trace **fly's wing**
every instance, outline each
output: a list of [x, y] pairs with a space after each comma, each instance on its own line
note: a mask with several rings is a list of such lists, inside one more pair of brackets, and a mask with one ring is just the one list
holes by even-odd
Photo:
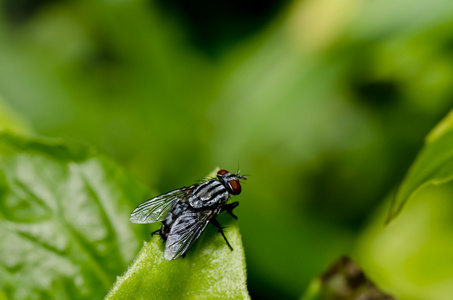
[[176, 220], [172, 226], [166, 241], [166, 245], [164, 255], [165, 260], [173, 260], [183, 256], [198, 239], [206, 228], [210, 220], [216, 213], [216, 211], [209, 210], [201, 211], [190, 211], [185, 212], [180, 216]]
[[161, 195], [157, 196], [146, 201], [137, 206], [131, 214], [130, 219], [131, 222], [141, 224], [163, 221], [165, 217], [171, 208], [179, 201], [183, 199], [189, 195], [193, 189], [192, 185], [191, 187], [174, 190]]

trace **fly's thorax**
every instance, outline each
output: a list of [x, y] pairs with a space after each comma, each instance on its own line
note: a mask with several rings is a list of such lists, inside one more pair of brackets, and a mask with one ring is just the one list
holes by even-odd
[[199, 208], [210, 207], [223, 204], [230, 198], [230, 194], [224, 184], [220, 181], [216, 179], [212, 179], [208, 181], [201, 184], [196, 188], [194, 190], [192, 194], [189, 198], [190, 205], [194, 208]]

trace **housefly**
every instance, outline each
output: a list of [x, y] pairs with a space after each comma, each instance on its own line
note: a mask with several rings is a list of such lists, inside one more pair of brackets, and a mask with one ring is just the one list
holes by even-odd
[[144, 224], [158, 222], [162, 222], [161, 228], [155, 232], [161, 236], [166, 243], [163, 257], [167, 260], [173, 260], [185, 255], [192, 246], [198, 239], [204, 231], [209, 223], [217, 227], [230, 249], [233, 250], [226, 237], [221, 226], [215, 218], [221, 211], [226, 211], [235, 218], [237, 218], [232, 211], [240, 203], [236, 202], [225, 204], [230, 197], [241, 193], [241, 185], [239, 181], [248, 179], [243, 176], [239, 176], [239, 170], [235, 175], [225, 170], [218, 170], [216, 178], [211, 179], [207, 179], [196, 184], [171, 191], [147, 200], [134, 209], [129, 219], [133, 223]]

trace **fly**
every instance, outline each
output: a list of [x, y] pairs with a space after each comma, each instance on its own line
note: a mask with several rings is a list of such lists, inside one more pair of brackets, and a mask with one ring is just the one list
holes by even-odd
[[155, 232], [161, 236], [166, 243], [163, 257], [167, 260], [173, 260], [184, 256], [191, 247], [199, 238], [206, 228], [209, 222], [218, 228], [229, 248], [233, 250], [226, 237], [221, 226], [215, 218], [221, 211], [226, 211], [237, 220], [237, 218], [231, 211], [240, 204], [237, 202], [226, 204], [230, 197], [241, 193], [241, 185], [239, 181], [248, 179], [243, 176], [239, 176], [239, 170], [235, 175], [225, 170], [219, 170], [216, 177], [190, 186], [170, 191], [150, 199], [137, 206], [131, 214], [130, 219], [132, 223], [144, 224], [158, 222], [162, 222], [161, 228]]

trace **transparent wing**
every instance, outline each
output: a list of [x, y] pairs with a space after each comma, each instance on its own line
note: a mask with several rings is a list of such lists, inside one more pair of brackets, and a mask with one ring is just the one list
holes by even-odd
[[198, 239], [206, 228], [211, 218], [216, 215], [216, 211], [210, 210], [203, 211], [187, 211], [177, 218], [175, 222], [172, 226], [166, 242], [164, 257], [167, 260], [173, 260], [183, 256]]
[[186, 197], [193, 189], [192, 187], [174, 190], [160, 195], [150, 199], [142, 203], [133, 210], [130, 217], [130, 222], [135, 223], [142, 224], [163, 221], [165, 217], [171, 208], [179, 201]]

